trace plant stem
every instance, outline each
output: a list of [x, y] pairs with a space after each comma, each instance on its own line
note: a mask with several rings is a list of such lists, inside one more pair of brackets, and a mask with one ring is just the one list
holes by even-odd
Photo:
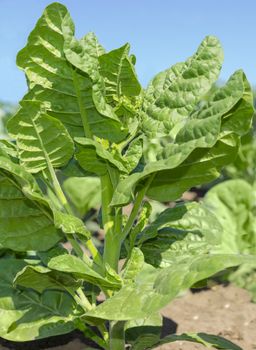
[[133, 225], [135, 221], [141, 206], [143, 200], [150, 185], [153, 180], [155, 175], [151, 175], [147, 181], [144, 187], [139, 191], [135, 200], [134, 205], [128, 220], [125, 226], [121, 236], [121, 240], [124, 241], [127, 236], [132, 228]]
[[104, 264], [109, 264], [116, 272], [118, 269], [118, 264], [120, 249], [120, 242], [118, 238], [115, 234], [115, 209], [110, 206], [110, 203], [112, 199], [113, 193], [113, 188], [109, 174], [107, 173], [101, 177], [102, 204], [102, 218], [105, 234], [104, 254], [103, 257]]
[[106, 235], [113, 230], [114, 224], [114, 215], [113, 210], [110, 206], [110, 204], [112, 197], [113, 193], [113, 189], [109, 174], [107, 172], [105, 175], [101, 176], [101, 180], [102, 208], [102, 219], [105, 232]]
[[[74, 299], [86, 312], [93, 309], [93, 305], [91, 304], [86, 296], [83, 291], [81, 287], [77, 289], [76, 293], [74, 293], [71, 289], [67, 289], [73, 297]], [[96, 335], [94, 335], [93, 340], [98, 344], [106, 349], [107, 349], [108, 348], [109, 338], [109, 334], [104, 324], [100, 325], [99, 324], [98, 328], [101, 334], [104, 341], [104, 345], [103, 346], [102, 339], [100, 338]]]
[[85, 255], [82, 249], [76, 239], [76, 237], [73, 233], [73, 235], [67, 235], [66, 234], [67, 238], [71, 244], [78, 257], [79, 257], [84, 260], [87, 260]]
[[105, 325], [99, 325], [98, 328], [106, 344], [109, 344], [109, 333]]
[[50, 176], [55, 193], [61, 204], [66, 211], [67, 213], [71, 214], [72, 211], [67, 200], [61, 187], [55, 172], [53, 168], [50, 163], [50, 165], [48, 165], [48, 171], [49, 169]]
[[123, 321], [111, 321], [110, 324], [110, 350], [124, 350], [125, 348], [125, 335], [124, 328], [125, 322]]
[[[71, 208], [61, 187], [55, 172], [51, 165], [50, 167], [49, 165], [49, 171], [53, 186], [56, 194], [61, 204], [68, 214], [73, 215], [72, 209]], [[99, 253], [97, 249], [94, 245], [91, 239], [87, 241], [86, 240], [85, 245], [90, 252], [93, 258], [97, 264], [102, 265], [102, 261]], [[69, 239], [76, 253], [79, 257], [83, 257], [85, 255], [84, 254], [81, 248], [77, 242], [76, 235], [74, 234], [72, 235], [73, 239]]]
[[89, 250], [94, 261], [97, 265], [102, 266], [102, 258], [98, 250], [95, 246], [92, 240], [93, 239], [90, 239], [85, 242], [86, 249], [87, 248]]
[[82, 305], [84, 305], [85, 309], [86, 311], [87, 309], [87, 311], [92, 309], [92, 305], [91, 304], [85, 295], [81, 287], [77, 289], [77, 294], [79, 297], [81, 301]]

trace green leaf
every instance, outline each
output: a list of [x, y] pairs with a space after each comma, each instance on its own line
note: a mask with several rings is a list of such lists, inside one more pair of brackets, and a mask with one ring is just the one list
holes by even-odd
[[242, 350], [242, 348], [234, 344], [234, 343], [219, 336], [202, 333], [184, 333], [184, 334], [177, 335], [179, 334], [174, 334], [166, 337], [159, 341], [154, 347], [150, 347], [149, 349], [152, 349], [156, 347], [160, 346], [164, 344], [171, 343], [177, 341], [187, 341], [195, 343], [201, 344], [208, 348], [212, 348], [226, 350]]
[[150, 225], [145, 228], [140, 237], [139, 244], [144, 243], [147, 237], [157, 236], [159, 230], [166, 228], [174, 229], [188, 233], [188, 232], [197, 233], [202, 233], [207, 239], [211, 244], [216, 244], [220, 242], [222, 228], [217, 219], [215, 215], [207, 208], [203, 205], [195, 202], [189, 203], [178, 203], [174, 208], [168, 208], [161, 213], [159, 215], [154, 222], [150, 223]]
[[32, 176], [24, 170], [21, 166], [13, 163], [5, 157], [0, 157], [0, 228], [0, 242], [1, 246], [16, 251], [39, 250], [47, 250], [57, 243], [62, 237], [61, 232], [54, 227], [51, 214], [45, 204], [47, 203], [44, 199]]
[[[253, 107], [248, 101], [251, 97], [251, 92], [248, 91], [248, 83], [242, 71], [237, 71], [229, 80], [225, 86], [217, 90], [210, 96], [209, 101], [196, 108], [187, 118], [185, 123], [176, 134], [174, 141], [164, 145], [163, 149], [158, 155], [158, 160], [152, 162], [148, 162], [142, 171], [133, 174], [120, 182], [113, 196], [112, 205], [125, 205], [130, 201], [133, 194], [139, 186], [144, 186], [145, 180], [151, 175], [153, 179], [146, 194], [151, 198], [161, 201], [177, 200], [183, 192], [193, 186], [211, 181], [219, 176], [219, 172], [221, 168], [233, 160], [237, 152], [238, 142], [238, 137], [242, 133], [247, 132], [253, 115]], [[238, 117], [243, 119], [244, 124], [244, 128], [240, 128], [237, 124]]]
[[99, 207], [101, 202], [100, 183], [100, 178], [89, 176], [91, 177], [71, 177], [64, 181], [63, 186], [64, 190], [74, 206], [77, 211], [82, 218], [90, 209]]
[[239, 139], [233, 135], [229, 135], [219, 140], [211, 149], [198, 149], [192, 152], [190, 156], [181, 164], [176, 169], [161, 171], [155, 176], [147, 193], [150, 197], [156, 200], [162, 201], [175, 200], [180, 198], [185, 191], [191, 188], [202, 184], [206, 184], [214, 180], [219, 177], [221, 168], [236, 158], [239, 145]]
[[82, 169], [75, 158], [72, 158], [66, 166], [61, 169], [61, 174], [62, 174], [64, 178], [75, 177], [83, 177], [92, 176], [93, 174]]
[[129, 173], [136, 168], [143, 154], [143, 142], [141, 137], [135, 139], [130, 143], [128, 148], [124, 155], [125, 165]]
[[129, 44], [125, 44], [125, 45], [117, 49], [113, 50], [108, 53], [104, 54], [99, 57], [100, 73], [104, 78], [105, 84], [106, 93], [106, 97], [109, 102], [113, 102], [113, 96], [117, 96], [118, 98], [121, 96], [136, 96], [140, 94], [141, 88], [139, 83], [135, 72], [134, 67], [129, 58], [129, 51], [130, 47]]
[[65, 274], [60, 272], [53, 271], [43, 266], [38, 265], [34, 266], [30, 265], [26, 265], [22, 270], [17, 273], [14, 280], [14, 285], [21, 286], [27, 288], [31, 288], [40, 293], [41, 293], [47, 289], [60, 290], [66, 291], [69, 290], [75, 290], [81, 286], [81, 282], [75, 279], [70, 275], [66, 273]]
[[160, 340], [162, 329], [162, 317], [159, 313], [155, 313], [144, 319], [134, 320], [126, 322], [125, 329], [125, 337], [127, 342], [132, 345], [132, 350], [143, 350], [149, 348]]
[[255, 209], [253, 189], [251, 185], [241, 179], [229, 180], [213, 187], [206, 195], [203, 202], [206, 207], [211, 210], [218, 219], [224, 233], [222, 236], [221, 245], [217, 250], [218, 252], [231, 253], [251, 253], [256, 254], [256, 229], [254, 221], [254, 207]]
[[83, 72], [87, 73], [91, 77], [95, 78], [98, 74], [98, 70], [94, 68], [99, 68], [99, 57], [105, 53], [105, 50], [99, 42], [95, 34], [91, 32], [85, 35], [82, 39], [78, 40], [74, 37], [74, 30], [69, 15], [66, 15], [63, 21], [62, 25], [62, 29], [65, 37], [64, 48], [65, 55], [69, 62], [75, 67]]
[[81, 235], [87, 239], [89, 239], [91, 235], [89, 231], [86, 229], [85, 225], [82, 220], [72, 215], [68, 214], [62, 212], [57, 210], [53, 210], [54, 223], [56, 228], [61, 229], [63, 233], [70, 234], [77, 234]]
[[188, 260], [196, 256], [208, 253], [213, 246], [217, 246], [221, 241], [221, 236], [223, 230], [216, 217], [204, 206], [197, 203], [188, 203], [175, 206], [174, 208], [169, 208], [162, 212], [157, 219], [146, 228], [140, 237], [139, 244], [145, 257], [145, 261], [150, 264], [157, 267], [164, 267], [176, 264], [183, 260]]
[[[105, 51], [99, 43], [94, 33], [89, 33], [80, 40], [75, 39], [74, 36], [73, 24], [71, 24], [70, 16], [66, 15], [61, 26], [64, 33], [65, 40], [64, 47], [64, 52], [67, 60], [76, 68], [77, 68], [76, 73], [80, 70], [91, 78], [91, 99], [89, 99], [88, 94], [84, 96], [84, 101], [87, 97], [87, 103], [85, 106], [85, 110], [82, 114], [83, 120], [89, 118], [90, 122], [90, 116], [94, 117], [93, 123], [97, 123], [97, 127], [92, 126], [92, 130], [96, 130], [95, 134], [104, 138], [106, 138], [106, 133], [108, 139], [114, 141], [119, 141], [123, 139], [127, 132], [126, 128], [123, 127], [118, 120], [113, 108], [108, 104], [106, 102], [106, 89], [103, 78], [99, 72], [99, 58]], [[89, 105], [95, 105], [96, 112], [105, 117], [104, 124], [96, 121], [98, 118], [96, 113], [92, 111], [92, 107]], [[106, 126], [109, 128], [106, 130]]]
[[[246, 77], [242, 70], [238, 70], [230, 79], [233, 84], [233, 94], [235, 95], [234, 91], [237, 89], [237, 94], [239, 91], [237, 88], [237, 84], [236, 79], [241, 81], [240, 89], [240, 93], [243, 90], [243, 95], [241, 99], [237, 103], [230, 112], [226, 114], [222, 126], [221, 131], [223, 136], [231, 132], [230, 130], [241, 136], [245, 135], [249, 130], [251, 126], [252, 122], [252, 114], [254, 114], [254, 110], [253, 105], [254, 105], [253, 98], [253, 93], [250, 84], [246, 78]], [[232, 84], [230, 84], [230, 88], [232, 91]], [[218, 97], [217, 93], [216, 100]], [[241, 88], [243, 86], [242, 90]]]
[[112, 206], [122, 206], [130, 202], [132, 193], [136, 192], [136, 188], [142, 187], [146, 183], [146, 179], [152, 179], [147, 194], [150, 198], [161, 201], [174, 201], [180, 198], [183, 193], [188, 189], [197, 185], [207, 183], [217, 178], [222, 167], [232, 161], [236, 156], [238, 148], [238, 138], [231, 136], [227, 136], [216, 143], [214, 147], [210, 149], [206, 149], [200, 148], [196, 150], [182, 163], [175, 167], [175, 163], [179, 163], [179, 154], [175, 155], [166, 159], [150, 163], [146, 166], [142, 172], [134, 173], [125, 179], [120, 181], [114, 193], [112, 201]]
[[59, 168], [67, 164], [73, 155], [74, 149], [73, 142], [62, 123], [58, 120], [46, 114], [41, 108], [41, 103], [29, 101], [21, 101], [21, 107], [14, 117], [11, 118], [8, 123], [8, 131], [10, 135], [16, 139], [21, 163], [26, 169], [32, 173], [36, 173], [46, 169], [50, 166], [55, 168]]
[[41, 295], [31, 290], [19, 289], [17, 286], [13, 285], [13, 281], [18, 272], [23, 269], [26, 265], [24, 261], [12, 259], [0, 259], [0, 310], [1, 314], [0, 325], [0, 337], [17, 342], [28, 341], [58, 335], [71, 332], [75, 327], [73, 321], [83, 314], [69, 295], [60, 291], [46, 291]]
[[[89, 75], [79, 72], [67, 59], [65, 53], [70, 60], [69, 52], [67, 51], [65, 40], [69, 43], [74, 34], [74, 25], [66, 8], [57, 2], [47, 6], [28, 39], [27, 45], [20, 51], [17, 57], [17, 65], [25, 71], [28, 81], [30, 90], [24, 98], [26, 100], [32, 100], [41, 101], [46, 108], [48, 113], [61, 121], [72, 135], [77, 136], [84, 136], [84, 128], [86, 133], [90, 133], [90, 129], [97, 136], [114, 141], [118, 141], [125, 137], [126, 131], [122, 131], [122, 126], [118, 119], [110, 109], [106, 107], [102, 98], [94, 97], [93, 88], [93, 82]], [[84, 38], [80, 45], [84, 45], [88, 38]], [[88, 60], [88, 54], [84, 54], [83, 60]], [[95, 99], [97, 102], [97, 108], [95, 105]]]
[[212, 84], [217, 80], [223, 59], [223, 52], [220, 44], [217, 38], [209, 36], [203, 40], [194, 56], [190, 57], [186, 62], [177, 64], [163, 72], [159, 73], [151, 82], [148, 87], [145, 94], [145, 101], [143, 107], [142, 117], [143, 121], [143, 129], [150, 137], [168, 135], [176, 123], [183, 121], [194, 108], [200, 100], [210, 89]]
[[227, 276], [228, 280], [243, 288], [249, 290], [255, 300], [256, 290], [255, 276], [256, 266], [256, 243], [255, 208], [255, 196], [253, 186], [241, 179], [229, 180], [213, 187], [206, 195], [203, 202], [205, 206], [211, 210], [217, 218], [222, 228], [223, 233], [220, 246], [215, 247], [211, 247], [211, 251], [219, 253], [248, 254], [253, 254], [255, 258], [254, 264], [243, 264], [234, 272], [229, 272]]
[[78, 150], [75, 155], [81, 167], [86, 170], [97, 174], [98, 175], [104, 175], [107, 171], [109, 166], [116, 168], [121, 172], [126, 173], [127, 171], [122, 161], [114, 157], [108, 150], [103, 147], [103, 145], [96, 141], [84, 138], [75, 138], [76, 142], [79, 146]]
[[123, 270], [121, 275], [123, 279], [124, 283], [124, 284], [128, 284], [133, 283], [137, 275], [142, 269], [144, 265], [144, 258], [143, 254], [140, 249], [135, 247], [136, 248], [133, 248], [131, 255], [124, 270]]
[[159, 310], [166, 305], [176, 297], [180, 291], [185, 290], [193, 285], [197, 282], [207, 278], [226, 268], [239, 265], [246, 262], [251, 263], [255, 260], [252, 256], [216, 254], [214, 255], [207, 255], [195, 256], [191, 258], [160, 270], [154, 268], [150, 265], [146, 265], [136, 277], [136, 281], [132, 284], [125, 285], [120, 291], [100, 305], [85, 315], [109, 320], [128, 320], [144, 318]]
[[0, 183], [1, 187], [0, 194], [0, 242], [1, 246], [16, 251], [39, 250], [47, 250], [57, 243], [62, 237], [61, 232], [54, 227], [52, 220], [51, 215], [43, 210], [23, 195], [22, 191], [8, 178], [0, 176]]
[[233, 162], [224, 168], [224, 174], [229, 178], [242, 178], [252, 184], [255, 182], [256, 176], [255, 178], [256, 172], [256, 140], [253, 133], [253, 131], [251, 128], [250, 132], [245, 135], [241, 138], [241, 143], [237, 157]]
[[71, 273], [75, 278], [82, 279], [90, 283], [101, 287], [115, 290], [121, 288], [121, 279], [110, 267], [106, 267], [105, 277], [101, 275], [94, 270], [93, 264], [89, 265], [77, 257], [67, 253], [65, 250], [58, 250], [54, 249], [48, 252], [42, 253], [41, 252], [40, 256], [42, 260], [47, 266], [50, 269], [66, 273]]
[[9, 158], [5, 156], [0, 156], [0, 171], [1, 175], [7, 175], [13, 178], [17, 183], [22, 190], [23, 193], [30, 198], [37, 201], [47, 203], [47, 200], [44, 198], [42, 193], [34, 177], [21, 166], [20, 165], [15, 163]]

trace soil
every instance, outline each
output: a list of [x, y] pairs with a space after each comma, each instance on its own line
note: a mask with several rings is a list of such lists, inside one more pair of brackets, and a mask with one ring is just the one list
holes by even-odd
[[[203, 290], [199, 292], [189, 292], [174, 301], [168, 306], [162, 310], [165, 321], [164, 333], [170, 333], [176, 330], [177, 333], [188, 332], [204, 332], [212, 334], [220, 335], [232, 341], [238, 345], [244, 350], [256, 350], [256, 304], [250, 303], [250, 296], [247, 291], [231, 285], [225, 287], [219, 285], [207, 290]], [[41, 341], [16, 344], [2, 340], [0, 350], [14, 349], [17, 350], [37, 350], [41, 349], [56, 350], [84, 350], [89, 349], [88, 345], [93, 345], [83, 338], [79, 332], [74, 332], [70, 334], [47, 339]], [[204, 350], [205, 346], [184, 342], [177, 342], [159, 347], [158, 350]]]
[[[190, 332], [203, 332], [223, 336], [238, 345], [244, 350], [256, 350], [256, 304], [250, 303], [250, 296], [248, 292], [244, 290], [231, 285], [226, 287], [218, 285], [209, 290], [207, 290], [196, 293], [189, 292], [184, 296], [175, 300], [163, 310], [162, 314], [166, 317], [170, 317], [178, 324], [177, 333]], [[178, 342], [159, 347], [158, 350], [203, 350], [206, 348], [202, 345], [194, 344], [186, 342]]]

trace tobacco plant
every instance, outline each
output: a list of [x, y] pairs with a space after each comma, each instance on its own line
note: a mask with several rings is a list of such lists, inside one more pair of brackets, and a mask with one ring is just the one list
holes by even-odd
[[255, 277], [256, 273], [256, 224], [255, 220], [256, 206], [255, 185], [253, 186], [247, 182], [241, 179], [235, 179], [226, 181], [212, 188], [205, 196], [203, 203], [216, 217], [222, 227], [223, 233], [220, 245], [211, 248], [214, 253], [251, 254], [255, 256], [255, 260], [254, 264], [242, 264], [238, 269], [227, 271], [225, 278], [246, 289], [251, 293], [253, 302], [256, 302], [256, 281]]
[[[135, 72], [135, 56], [129, 53], [128, 43], [107, 53], [91, 32], [78, 41], [74, 36], [74, 25], [66, 8], [62, 4], [54, 3], [47, 7], [29, 37], [26, 46], [18, 53], [17, 64], [25, 73], [29, 90], [20, 102], [19, 110], [8, 123], [8, 132], [13, 142], [0, 142], [0, 249], [0, 337], [20, 342], [67, 333], [77, 328], [103, 349], [123, 350], [127, 346], [135, 350], [152, 349], [161, 344], [178, 340], [192, 341], [220, 349], [239, 349], [239, 347], [222, 338], [201, 333], [173, 335], [160, 339], [161, 321], [159, 311], [182, 291], [224, 269], [253, 261], [253, 257], [248, 254], [226, 254], [211, 251], [221, 243], [223, 228], [209, 208], [197, 203], [179, 203], [163, 212], [153, 221], [149, 221], [152, 199], [159, 202], [176, 201], [190, 187], [206, 183], [218, 177], [221, 169], [236, 157], [240, 138], [250, 128], [253, 111], [251, 88], [242, 70], [235, 72], [225, 85], [210, 92], [219, 75], [223, 58], [222, 48], [217, 38], [209, 36], [204, 39], [195, 54], [184, 62], [178, 63], [154, 77], [146, 89], [142, 89]], [[97, 190], [101, 195], [97, 222], [105, 234], [103, 249], [98, 248], [83, 216], [98, 201]]]

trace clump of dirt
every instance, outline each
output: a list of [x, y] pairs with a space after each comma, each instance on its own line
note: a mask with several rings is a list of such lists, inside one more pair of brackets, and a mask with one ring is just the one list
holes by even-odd
[[[256, 304], [250, 303], [250, 296], [248, 292], [232, 285], [226, 286], [219, 285], [207, 290], [203, 290], [197, 293], [188, 292], [181, 297], [175, 300], [161, 311], [163, 315], [168, 322], [165, 322], [164, 334], [173, 332], [173, 325], [177, 324], [177, 333], [190, 332], [203, 332], [223, 336], [238, 345], [244, 350], [256, 350]], [[16, 349], [17, 350], [33, 349], [64, 350], [82, 350], [91, 349], [84, 344], [89, 344], [88, 340], [82, 339], [80, 332], [75, 332], [70, 335], [55, 337], [51, 340], [45, 340], [41, 341], [29, 342], [32, 347], [27, 347], [26, 343], [14, 343], [3, 341], [0, 350]], [[205, 346], [186, 342], [177, 342], [158, 347], [158, 350], [205, 350]], [[62, 345], [65, 341], [66, 337], [66, 345]]]
[[[203, 332], [222, 336], [238, 345], [245, 350], [256, 350], [256, 304], [250, 303], [250, 296], [248, 292], [232, 285], [226, 287], [219, 285], [209, 290], [200, 291], [199, 293], [188, 292], [182, 297], [173, 301], [170, 305], [163, 309], [162, 314], [166, 317], [170, 318], [178, 324], [177, 333], [190, 332]], [[205, 346], [186, 342], [178, 342], [167, 345], [159, 346], [158, 350], [204, 350]]]

